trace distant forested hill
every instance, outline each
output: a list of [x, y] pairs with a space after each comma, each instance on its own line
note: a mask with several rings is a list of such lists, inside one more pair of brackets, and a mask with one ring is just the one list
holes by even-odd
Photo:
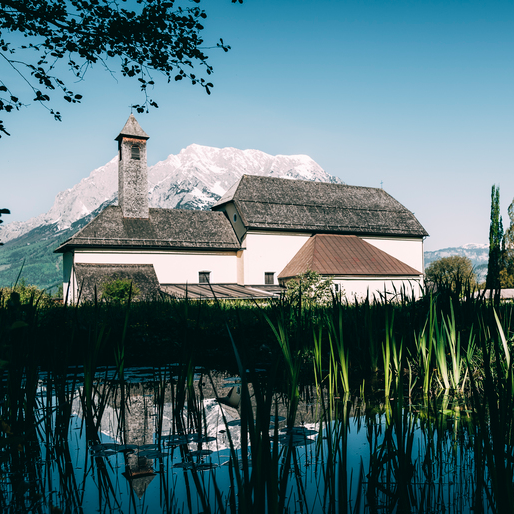
[[468, 257], [473, 264], [479, 282], [485, 281], [487, 270], [489, 251], [489, 246], [486, 244], [468, 244], [458, 247], [451, 247], [433, 251], [427, 251], [424, 253], [425, 261], [425, 268], [432, 262], [443, 257], [447, 257], [456, 255]]

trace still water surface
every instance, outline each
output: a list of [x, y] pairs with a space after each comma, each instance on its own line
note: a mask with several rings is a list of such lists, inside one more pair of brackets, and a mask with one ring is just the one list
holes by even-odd
[[[373, 405], [356, 398], [321, 400], [314, 387], [305, 387], [293, 424], [287, 426], [289, 403], [284, 395], [274, 394], [267, 413], [266, 432], [255, 430], [259, 437], [252, 439], [241, 400], [241, 377], [197, 369], [186, 394], [172, 366], [164, 370], [142, 368], [125, 370], [122, 386], [112, 369], [99, 370], [89, 396], [83, 374], [70, 374], [66, 383], [42, 376], [39, 384], [33, 436], [16, 455], [4, 448], [2, 464], [1, 503], [7, 512], [134, 513], [187, 512], [241, 512], [244, 505], [259, 505], [256, 495], [273, 496], [282, 512], [437, 512], [465, 513], [487, 508], [487, 492], [476, 478], [485, 472], [476, 468], [473, 428], [466, 404], [445, 399], [434, 405], [391, 402]], [[261, 416], [253, 395], [251, 416]], [[280, 484], [277, 489], [270, 488], [272, 483]], [[252, 384], [247, 386], [252, 397]]]

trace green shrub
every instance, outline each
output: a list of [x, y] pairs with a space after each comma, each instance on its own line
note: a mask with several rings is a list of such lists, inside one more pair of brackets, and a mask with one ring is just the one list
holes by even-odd
[[36, 304], [40, 307], [48, 306], [53, 304], [52, 297], [43, 289], [31, 284], [26, 284], [26, 282], [23, 278], [15, 287], [4, 287], [0, 288], [0, 305], [5, 306], [10, 304], [15, 305], [19, 305]]
[[466, 288], [475, 288], [477, 285], [475, 272], [471, 260], [464, 256], [452, 256], [448, 257], [444, 257], [430, 263], [425, 270], [425, 278], [427, 287], [437, 290], [447, 289], [460, 295]]
[[128, 301], [129, 295], [133, 299], [140, 294], [140, 289], [131, 280], [127, 279], [114, 278], [114, 279], [106, 283], [102, 287], [102, 298], [114, 302], [121, 303]]
[[326, 305], [332, 302], [333, 296], [333, 281], [332, 277], [325, 277], [314, 271], [309, 270], [288, 281], [286, 285], [286, 291], [285, 296], [291, 303], [296, 304], [300, 301], [306, 306], [321, 305]]

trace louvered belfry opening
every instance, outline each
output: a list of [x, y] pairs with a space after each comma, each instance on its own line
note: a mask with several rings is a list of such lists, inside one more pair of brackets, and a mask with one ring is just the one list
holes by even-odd
[[140, 150], [138, 145], [134, 144], [133, 144], [131, 148], [131, 159], [138, 160], [140, 160]]

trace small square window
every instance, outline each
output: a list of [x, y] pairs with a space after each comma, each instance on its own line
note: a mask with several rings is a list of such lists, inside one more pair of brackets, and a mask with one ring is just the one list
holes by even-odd
[[199, 272], [199, 283], [210, 283], [210, 272], [208, 271], [203, 271]]
[[265, 272], [265, 285], [273, 285], [274, 283], [274, 277], [275, 273], [273, 272]]

